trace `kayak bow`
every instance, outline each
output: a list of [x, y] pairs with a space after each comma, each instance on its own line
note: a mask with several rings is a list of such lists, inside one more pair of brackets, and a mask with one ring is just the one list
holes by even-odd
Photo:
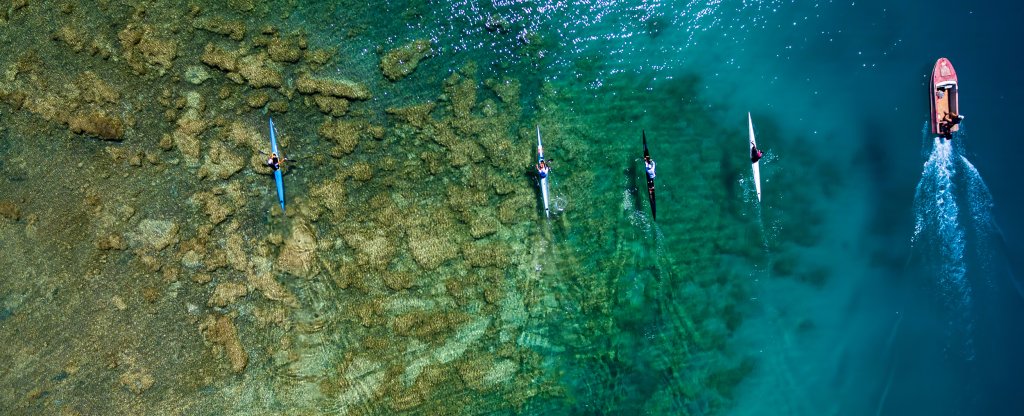
[[642, 130], [643, 147], [644, 151], [645, 169], [645, 175], [647, 179], [647, 182], [649, 198], [652, 214], [652, 219], [656, 220], [656, 210], [655, 185], [654, 178], [647, 174], [646, 165], [646, 160], [650, 157], [647, 144], [645, 132]]
[[[542, 177], [540, 181], [540, 185], [541, 189], [546, 217], [550, 218], [549, 199], [548, 186], [548, 182], [546, 177]], [[541, 140], [541, 135], [538, 124], [537, 128], [538, 146], [537, 144], [538, 158], [538, 164], [545, 161], [544, 160], [542, 145]]]
[[[283, 184], [282, 170], [278, 169], [274, 171], [274, 176], [276, 183], [277, 191], [281, 208], [282, 208], [282, 214], [285, 210], [285, 196]], [[273, 154], [278, 156], [280, 163], [283, 163], [283, 159], [279, 153], [276, 141], [276, 135], [274, 125], [271, 117], [269, 120], [269, 127], [272, 150]]]

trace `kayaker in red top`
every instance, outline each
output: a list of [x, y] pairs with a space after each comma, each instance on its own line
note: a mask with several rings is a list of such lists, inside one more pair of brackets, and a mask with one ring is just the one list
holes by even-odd
[[752, 141], [751, 143], [752, 146], [751, 151], [751, 162], [754, 163], [758, 162], [762, 157], [763, 156], [763, 152], [756, 148], [756, 147]]

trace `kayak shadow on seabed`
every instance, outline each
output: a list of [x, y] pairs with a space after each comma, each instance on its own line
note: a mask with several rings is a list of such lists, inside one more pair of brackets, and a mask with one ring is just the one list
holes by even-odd
[[979, 172], [965, 155], [966, 130], [962, 129], [950, 141], [930, 134], [926, 124], [923, 133], [923, 173], [914, 195], [915, 228], [911, 240], [911, 254], [906, 265], [907, 285], [901, 318], [885, 348], [889, 367], [885, 391], [879, 395], [878, 414], [959, 414], [1019, 414], [1024, 408], [1024, 400], [1016, 391], [1017, 379], [1024, 370], [1024, 359], [1018, 355], [1024, 347], [1024, 332], [1014, 320], [1024, 315], [1024, 299], [1005, 248], [1002, 234], [992, 216], [993, 198]]

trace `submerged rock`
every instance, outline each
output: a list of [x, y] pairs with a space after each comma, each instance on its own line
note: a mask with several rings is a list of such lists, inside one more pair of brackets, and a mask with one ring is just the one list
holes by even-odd
[[232, 52], [210, 43], [204, 47], [204, 51], [200, 58], [202, 62], [210, 66], [224, 71], [233, 72], [237, 70], [237, 66], [238, 56], [237, 52]]
[[211, 76], [203, 67], [196, 65], [190, 65], [186, 70], [184, 76], [186, 80], [190, 83], [195, 85], [199, 85], [208, 80]]
[[236, 20], [229, 20], [222, 17], [216, 16], [217, 17], [203, 18], [195, 20], [192, 25], [195, 28], [227, 36], [233, 40], [240, 41], [244, 39], [246, 32], [246, 27], [244, 22]]
[[286, 240], [277, 260], [278, 267], [283, 271], [299, 277], [308, 278], [316, 274], [319, 270], [316, 253], [316, 238], [314, 232], [311, 227], [303, 223], [296, 223], [292, 228], [289, 238]]
[[173, 221], [146, 219], [140, 222], [136, 232], [128, 235], [129, 239], [133, 246], [140, 246], [158, 251], [163, 249], [170, 245], [177, 243], [178, 239], [178, 226]]
[[297, 79], [295, 84], [296, 88], [300, 93], [307, 94], [321, 94], [354, 100], [366, 100], [372, 97], [370, 91], [363, 85], [354, 81], [317, 78], [312, 77], [308, 75], [302, 75]]
[[284, 81], [283, 76], [281, 72], [272, 67], [263, 53], [258, 55], [245, 56], [237, 60], [238, 72], [248, 83], [252, 88], [260, 88], [267, 87], [278, 88], [282, 86]]
[[382, 71], [385, 77], [392, 81], [397, 81], [411, 74], [416, 68], [421, 60], [433, 55], [433, 51], [430, 40], [424, 39], [419, 39], [411, 42], [389, 52], [382, 57], [380, 65]]
[[20, 219], [21, 215], [20, 209], [14, 203], [7, 201], [0, 201], [0, 217], [2, 217], [12, 221], [17, 221]]
[[458, 247], [446, 237], [436, 236], [423, 230], [412, 230], [409, 234], [409, 246], [414, 258], [419, 265], [425, 269], [430, 270], [435, 269], [443, 263], [458, 256]]
[[133, 369], [122, 374], [119, 379], [121, 385], [130, 391], [138, 395], [152, 387], [156, 383], [154, 378], [146, 369]]
[[119, 33], [118, 37], [121, 43], [125, 60], [136, 73], [142, 74], [146, 73], [148, 67], [156, 67], [161, 75], [170, 68], [177, 55], [178, 44], [173, 40], [166, 39], [156, 34], [154, 28], [149, 25], [130, 24]]
[[103, 140], [118, 141], [123, 140], [124, 130], [124, 124], [119, 118], [108, 115], [102, 112], [91, 112], [93, 113], [79, 114], [72, 117], [69, 121], [69, 127], [71, 131], [77, 134], [85, 134], [93, 136]]
[[232, 371], [238, 373], [243, 371], [247, 367], [248, 356], [241, 343], [238, 337], [237, 330], [231, 318], [224, 316], [217, 316], [209, 315], [201, 325], [200, 328], [207, 341], [212, 343], [221, 348], [229, 360]]
[[244, 167], [246, 163], [245, 158], [237, 154], [219, 142], [215, 142], [211, 147], [205, 159], [205, 163], [200, 168], [198, 174], [199, 178], [213, 177], [224, 180], [229, 178]]
[[294, 63], [299, 61], [303, 55], [303, 51], [301, 47], [301, 43], [299, 39], [294, 37], [284, 38], [275, 37], [268, 42], [267, 49], [270, 59], [279, 62], [283, 62]]
[[217, 286], [207, 303], [210, 306], [224, 307], [235, 302], [238, 298], [243, 297], [248, 294], [248, 288], [244, 283], [234, 282], [230, 282], [228, 283], [222, 283]]

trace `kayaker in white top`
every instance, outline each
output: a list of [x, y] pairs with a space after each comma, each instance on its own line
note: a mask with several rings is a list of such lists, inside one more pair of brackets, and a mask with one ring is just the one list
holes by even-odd
[[272, 153], [270, 157], [268, 159], [266, 163], [269, 167], [276, 171], [276, 170], [280, 169], [280, 160], [276, 153]]
[[654, 160], [647, 155], [645, 158], [645, 168], [648, 178], [653, 179], [655, 178], [655, 172], [656, 164]]
[[549, 167], [545, 161], [540, 161], [537, 166], [538, 174], [542, 179], [546, 178], [549, 172]]

